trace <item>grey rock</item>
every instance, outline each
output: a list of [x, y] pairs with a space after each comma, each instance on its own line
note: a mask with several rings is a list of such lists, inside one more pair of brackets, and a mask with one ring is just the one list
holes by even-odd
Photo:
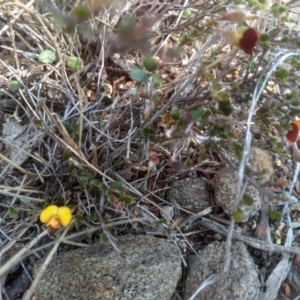
[[[214, 182], [215, 200], [218, 205], [222, 206], [223, 210], [229, 215], [234, 214], [234, 205], [237, 189], [238, 173], [229, 168], [223, 168], [221, 173], [216, 174], [214, 178]], [[239, 204], [239, 209], [242, 214], [242, 221], [246, 221], [256, 213], [261, 207], [261, 201], [259, 191], [255, 188], [253, 186], [249, 185], [246, 190], [246, 194], [252, 197], [253, 203], [250, 205]]]
[[250, 152], [248, 163], [248, 167], [250, 168], [252, 173], [256, 173], [259, 175], [255, 176], [262, 182], [270, 181], [275, 172], [274, 170], [272, 158], [269, 152], [253, 146]]
[[[260, 285], [257, 268], [243, 243], [237, 242], [233, 242], [231, 249], [231, 258], [229, 271], [227, 276], [219, 282], [209, 286], [200, 292], [195, 299], [232, 300], [253, 300], [258, 299]], [[186, 283], [185, 297], [187, 299], [192, 296], [204, 280], [206, 280], [210, 275], [220, 273], [222, 272], [224, 266], [225, 256], [225, 243], [214, 242], [201, 251], [199, 253], [200, 258], [195, 255], [191, 256], [188, 261], [189, 267]]]
[[29, 126], [20, 124], [12, 118], [7, 122], [3, 123], [2, 136], [3, 134], [3, 140], [10, 154], [9, 156], [10, 160], [18, 165], [22, 165], [24, 161], [28, 158], [35, 140], [37, 139], [32, 134], [33, 128]]
[[108, 299], [132, 299], [149, 300], [164, 299], [169, 300], [174, 292], [178, 281], [181, 275], [181, 261], [180, 252], [176, 246], [166, 240], [156, 238], [149, 236], [130, 236], [121, 239], [115, 243], [122, 252], [119, 256], [110, 244], [100, 245], [78, 249], [57, 257], [51, 262], [46, 272], [39, 283], [35, 295], [37, 299], [50, 300], [50, 299], [61, 300], [77, 300], [87, 299], [91, 300]]
[[207, 190], [205, 181], [201, 178], [195, 177], [197, 178], [190, 178], [188, 177], [181, 180], [174, 181], [171, 185], [168, 193], [168, 197], [172, 203], [176, 203], [183, 206], [189, 206], [197, 208], [204, 208], [209, 207], [210, 202], [209, 195]]
[[[234, 203], [237, 191], [238, 173], [230, 168], [226, 167], [221, 169], [219, 173], [215, 175], [213, 182], [214, 183], [215, 199], [216, 203], [221, 206], [226, 213], [230, 215], [235, 212], [234, 209]], [[253, 178], [261, 182], [265, 182], [270, 181], [274, 173], [271, 155], [268, 152], [252, 146], [247, 166], [251, 171]], [[242, 221], [246, 221], [256, 213], [261, 208], [261, 199], [258, 191], [253, 185], [248, 185], [245, 194], [248, 194], [252, 198], [253, 202], [251, 205], [244, 205], [240, 202], [239, 208], [242, 215]], [[229, 152], [228, 156], [234, 163], [238, 164], [239, 162], [237, 158], [234, 154]]]
[[[250, 152], [248, 161], [246, 165], [251, 171], [251, 175], [259, 181], [264, 183], [265, 182], [270, 180], [274, 174], [274, 170], [272, 158], [269, 152], [256, 147], [252, 147]], [[233, 150], [230, 150], [226, 155], [231, 161], [237, 165], [239, 165], [240, 162], [238, 158]]]

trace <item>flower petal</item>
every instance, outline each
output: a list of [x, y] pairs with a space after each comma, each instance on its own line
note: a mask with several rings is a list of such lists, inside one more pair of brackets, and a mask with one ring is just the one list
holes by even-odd
[[57, 229], [59, 228], [61, 224], [60, 225], [60, 220], [56, 219], [58, 218], [52, 217], [50, 221], [46, 224], [46, 227], [50, 227], [49, 226], [53, 229]]
[[259, 37], [258, 32], [253, 28], [249, 27], [243, 34], [243, 35], [239, 42], [239, 46], [244, 52], [248, 54], [252, 54], [258, 41]]
[[287, 133], [285, 137], [286, 137], [287, 141], [291, 143], [295, 143], [298, 139], [299, 127], [298, 129], [297, 123], [296, 125], [293, 121], [290, 125], [291, 125], [292, 129], [289, 131]]
[[67, 226], [70, 222], [72, 218], [71, 210], [68, 207], [64, 206], [59, 208], [57, 214], [60, 220], [60, 222], [62, 226]]
[[240, 42], [241, 38], [242, 39], [244, 31], [246, 31], [246, 28], [244, 27], [242, 27], [237, 30], [226, 31], [225, 33], [227, 36], [229, 40], [231, 45], [235, 46], [239, 46]]
[[58, 207], [55, 205], [51, 205], [47, 207], [41, 212], [40, 217], [40, 221], [43, 223], [47, 223], [51, 220], [52, 216], [56, 215], [58, 211]]
[[296, 120], [291, 123], [296, 124], [297, 128], [298, 126], [299, 132], [300, 130], [300, 120]]

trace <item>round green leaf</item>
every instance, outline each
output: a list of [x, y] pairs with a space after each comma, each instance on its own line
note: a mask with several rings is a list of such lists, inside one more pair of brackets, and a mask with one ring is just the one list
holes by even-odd
[[18, 212], [12, 207], [9, 207], [8, 210], [8, 214], [10, 218], [14, 218], [18, 216]]
[[102, 244], [106, 244], [108, 240], [105, 234], [103, 232], [100, 237], [99, 242]]
[[143, 62], [145, 69], [150, 72], [155, 71], [157, 67], [157, 63], [156, 61], [153, 57], [149, 56], [145, 57], [145, 58]]
[[243, 216], [242, 212], [238, 211], [236, 213], [235, 211], [233, 218], [234, 216], [234, 219], [235, 223], [239, 223], [243, 221]]
[[81, 67], [82, 63], [82, 61], [77, 57], [69, 57], [66, 62], [67, 66], [71, 69], [75, 71], [77, 70]]
[[232, 112], [232, 108], [229, 100], [222, 100], [220, 101], [219, 102], [219, 109], [223, 112], [225, 116], [229, 116]]
[[243, 197], [243, 201], [245, 205], [250, 206], [254, 203], [254, 201], [251, 196], [250, 196], [247, 194], [246, 193]]
[[189, 18], [192, 16], [192, 11], [188, 8], [184, 10], [183, 15], [184, 17]]
[[120, 201], [125, 203], [126, 204], [131, 204], [133, 201], [132, 197], [128, 195], [122, 195], [119, 199]]
[[17, 91], [21, 86], [20, 82], [16, 81], [18, 80], [13, 80], [11, 81], [10, 82], [10, 90], [13, 91]]
[[71, 11], [71, 15], [77, 19], [79, 21], [83, 21], [87, 19], [90, 15], [91, 14], [89, 8], [86, 6], [81, 4], [76, 7]]
[[275, 220], [279, 220], [282, 216], [282, 212], [270, 209], [268, 211], [268, 215], [270, 219]]
[[275, 77], [280, 80], [284, 80], [285, 79], [289, 76], [289, 72], [288, 70], [283, 68], [278, 68], [280, 69], [277, 69], [275, 73]]
[[48, 64], [52, 64], [55, 61], [56, 57], [56, 53], [51, 50], [45, 50], [41, 52], [38, 59], [40, 62]]
[[157, 89], [163, 82], [163, 80], [160, 76], [156, 74], [152, 74], [152, 83], [154, 88]]
[[145, 80], [146, 75], [144, 71], [140, 69], [135, 69], [130, 72], [129, 76], [133, 81], [142, 82]]
[[265, 33], [264, 33], [260, 35], [260, 40], [263, 42], [265, 42], [269, 40], [269, 35]]

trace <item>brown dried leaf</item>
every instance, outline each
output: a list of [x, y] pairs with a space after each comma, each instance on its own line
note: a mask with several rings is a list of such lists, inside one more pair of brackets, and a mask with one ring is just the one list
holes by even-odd
[[287, 283], [283, 283], [282, 285], [283, 291], [284, 289], [284, 294], [289, 297], [291, 293], [289, 285]]
[[172, 223], [171, 228], [172, 229], [174, 229], [178, 227], [178, 226], [181, 222], [183, 218], [184, 217], [180, 217], [178, 218]]
[[246, 15], [243, 12], [239, 11], [233, 11], [235, 12], [230, 12], [221, 17], [220, 19], [224, 21], [228, 21], [232, 22], [239, 23], [245, 20], [246, 19]]

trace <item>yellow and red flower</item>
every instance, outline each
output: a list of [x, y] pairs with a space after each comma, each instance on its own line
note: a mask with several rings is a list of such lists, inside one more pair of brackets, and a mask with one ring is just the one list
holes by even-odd
[[67, 206], [58, 207], [55, 205], [50, 205], [43, 210], [40, 215], [40, 220], [41, 222], [46, 224], [46, 227], [51, 227], [52, 229], [56, 229], [60, 227], [61, 226], [67, 226], [70, 222], [72, 218], [72, 214], [70, 208], [66, 207]]
[[292, 147], [293, 151], [293, 158], [295, 162], [300, 162], [300, 151], [298, 148], [297, 143], [296, 143], [299, 137], [300, 124], [300, 120], [298, 120], [291, 122], [291, 124], [290, 124], [292, 128], [293, 129], [289, 130], [285, 136], [286, 139]]
[[236, 30], [228, 31], [227, 30], [226, 34], [229, 39], [231, 44], [238, 47], [248, 54], [252, 54], [254, 51], [257, 43], [259, 39], [259, 34], [256, 29], [255, 29], [251, 27], [241, 27]]

